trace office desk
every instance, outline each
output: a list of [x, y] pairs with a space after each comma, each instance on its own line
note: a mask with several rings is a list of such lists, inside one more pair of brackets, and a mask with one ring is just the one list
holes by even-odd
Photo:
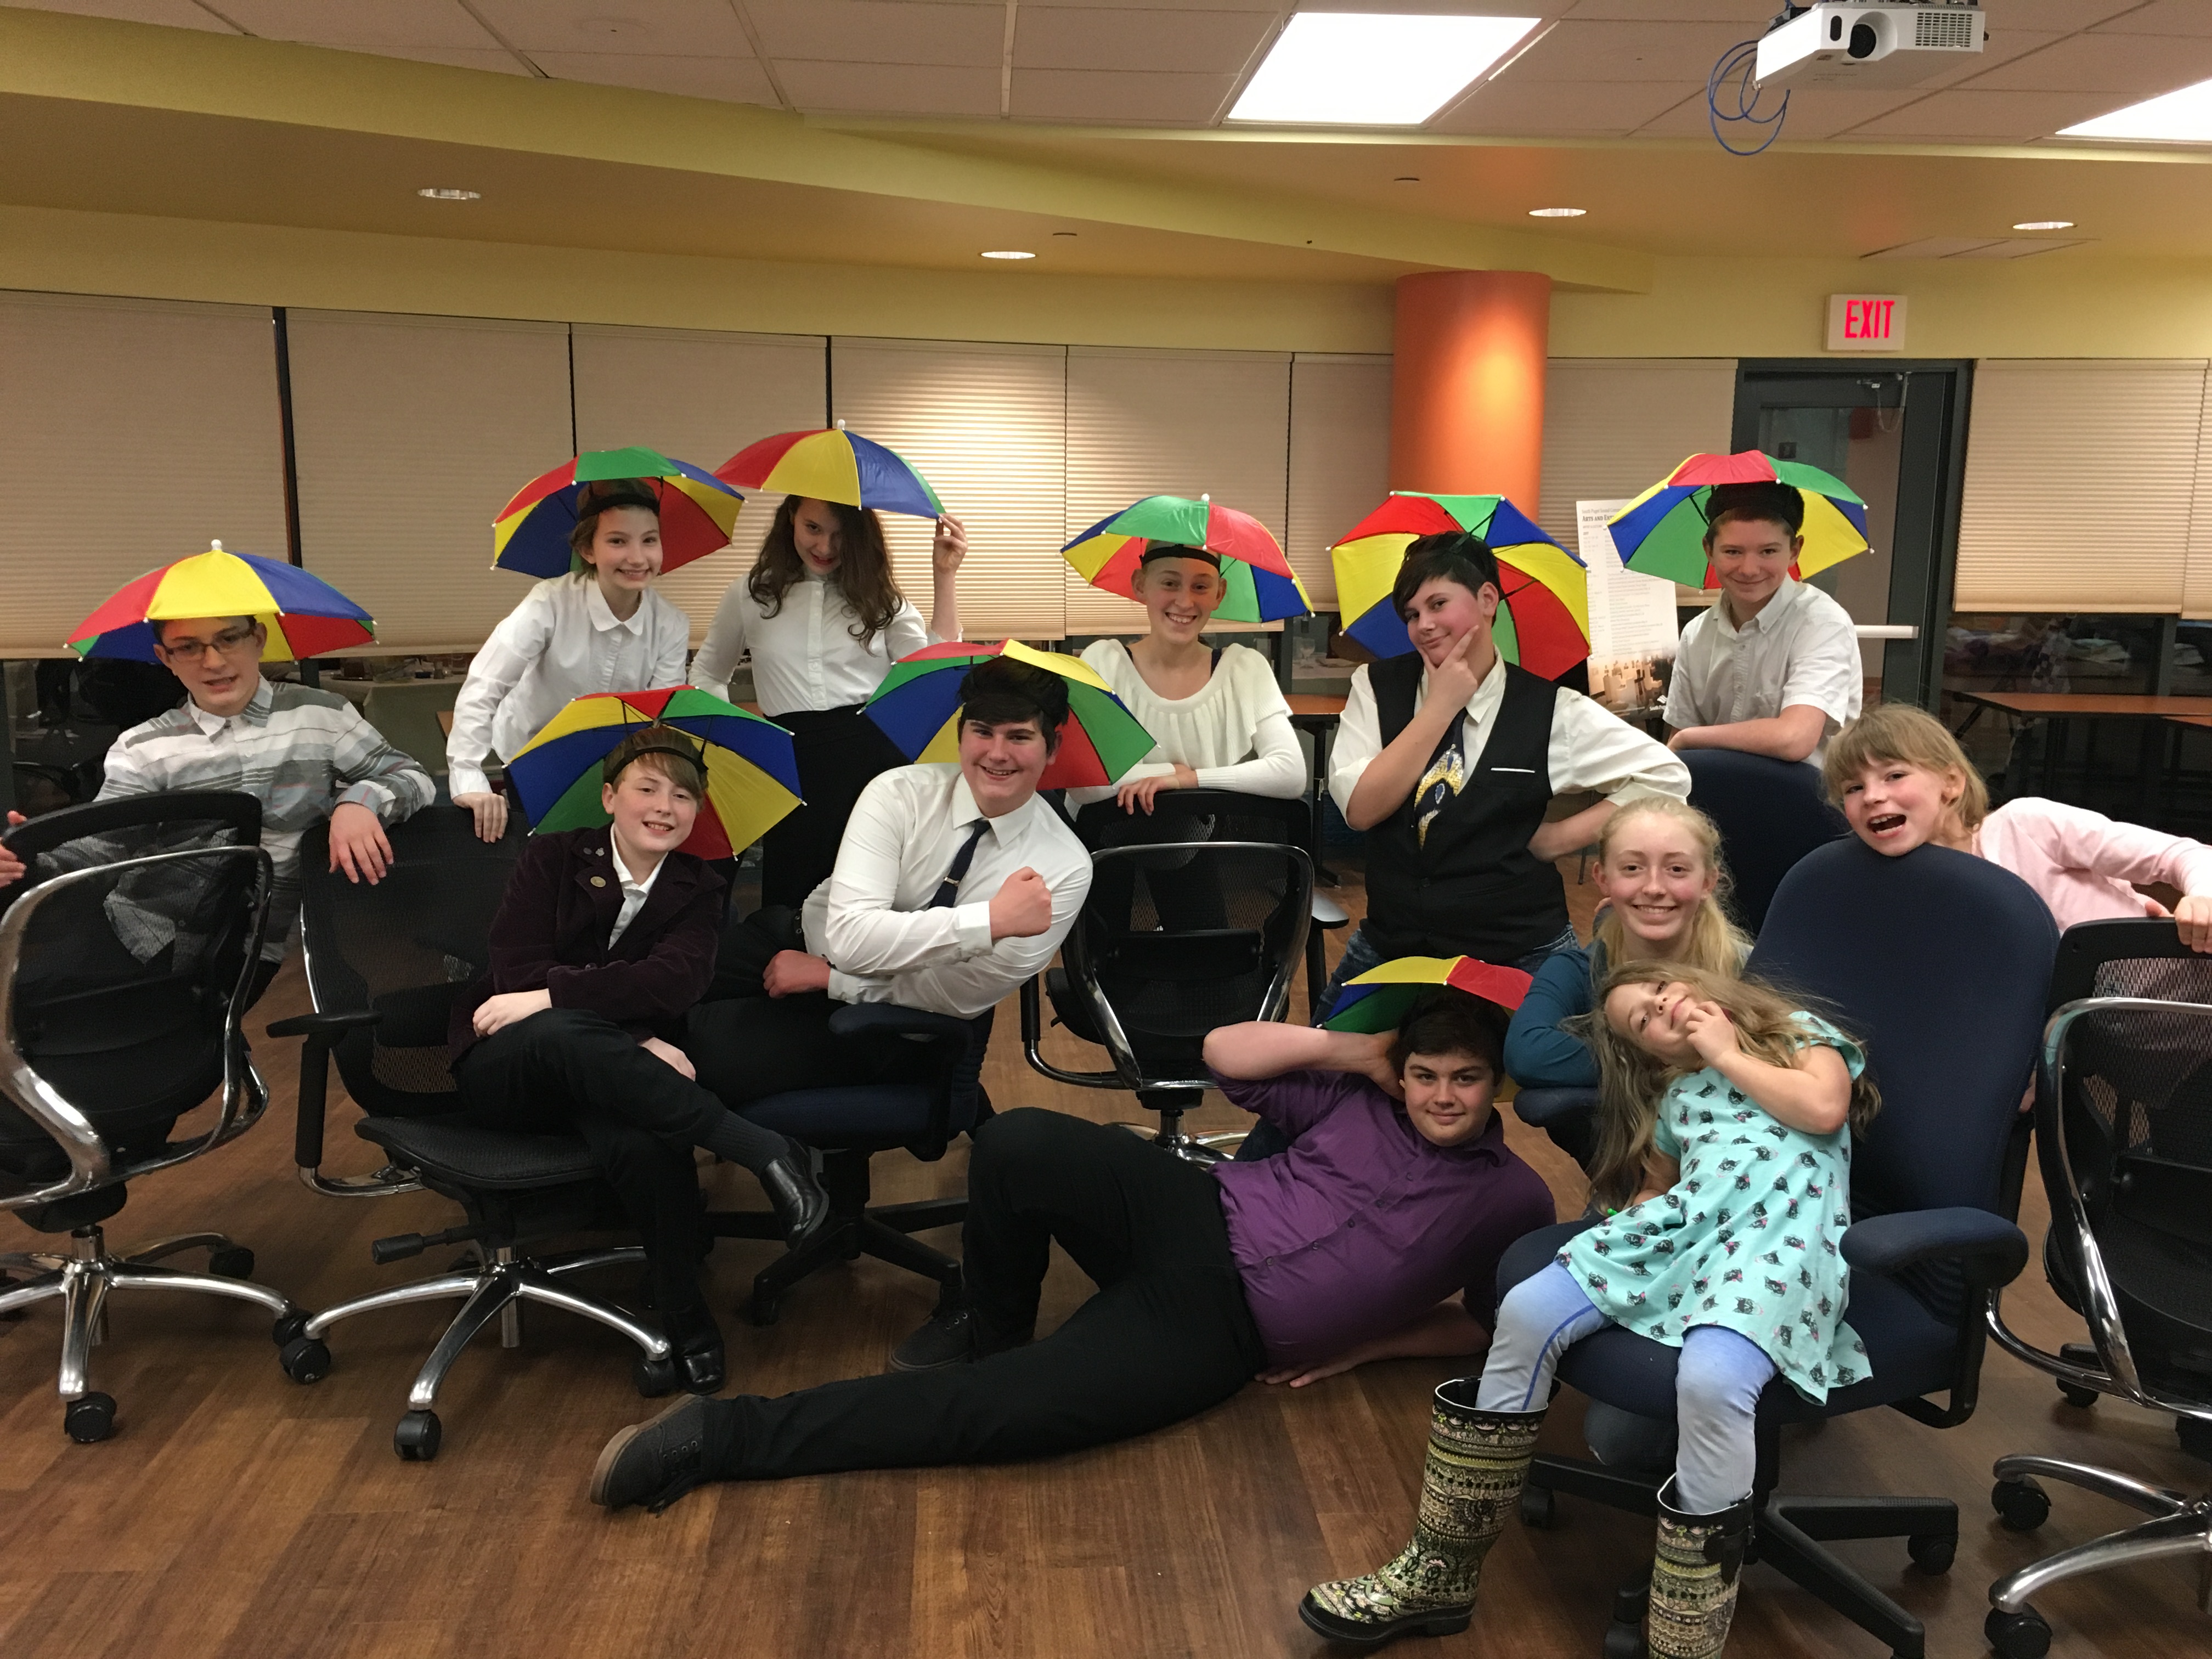
[[1294, 727], [1311, 733], [1314, 740], [1314, 763], [1308, 793], [1316, 882], [1324, 885], [1339, 885], [1339, 878], [1323, 863], [1323, 799], [1327, 788], [1329, 747], [1347, 699], [1341, 695], [1292, 694], [1286, 696]]
[[[1984, 708], [1993, 708], [2024, 720], [2051, 721], [2055, 729], [2045, 744], [2043, 781], [2045, 794], [2055, 787], [2057, 758], [2073, 720], [2154, 720], [2212, 725], [2212, 696], [2148, 694], [1954, 690], [1950, 695], [1976, 708], [1958, 730], [1962, 735]], [[2147, 811], [2158, 769], [2145, 765], [2140, 781], [2142, 802]]]

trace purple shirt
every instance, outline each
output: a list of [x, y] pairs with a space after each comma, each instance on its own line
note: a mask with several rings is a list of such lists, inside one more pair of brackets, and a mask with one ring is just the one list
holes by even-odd
[[1464, 1291], [1467, 1310], [1486, 1325], [1493, 1318], [1497, 1262], [1510, 1243], [1557, 1218], [1547, 1182], [1507, 1148], [1501, 1121], [1494, 1116], [1481, 1135], [1458, 1148], [1440, 1148], [1419, 1134], [1400, 1107], [1368, 1079], [1342, 1073], [1296, 1072], [1261, 1081], [1214, 1079], [1229, 1101], [1276, 1124], [1293, 1139], [1289, 1151], [1263, 1160], [1215, 1165], [1231, 1250], [1272, 1364], [1312, 1364], [1407, 1325], [1453, 1293]]

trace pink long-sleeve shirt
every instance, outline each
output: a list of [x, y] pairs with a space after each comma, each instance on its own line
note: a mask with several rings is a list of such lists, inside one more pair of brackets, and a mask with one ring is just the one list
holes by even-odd
[[2185, 894], [2212, 894], [2212, 847], [2048, 799], [2022, 797], [1992, 811], [1978, 829], [1978, 854], [2019, 876], [2046, 902], [2061, 929], [2089, 921], [2136, 918], [2150, 914], [2147, 900], [2129, 884], [2167, 883]]

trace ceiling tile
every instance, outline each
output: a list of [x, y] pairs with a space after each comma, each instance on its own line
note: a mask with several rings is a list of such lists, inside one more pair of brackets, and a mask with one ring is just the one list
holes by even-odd
[[1626, 134], [1678, 103], [1682, 94], [1680, 86], [1662, 82], [1516, 83], [1503, 79], [1487, 83], [1444, 118], [1431, 125], [1433, 131], [1458, 134], [1545, 135]]
[[1784, 141], [1816, 142], [1849, 134], [1858, 125], [1925, 95], [1918, 90], [1856, 91], [1844, 89], [1794, 92], [1784, 124]]
[[619, 86], [687, 96], [776, 106], [780, 102], [764, 70], [756, 59], [724, 57], [653, 57], [632, 53], [551, 52], [538, 51], [531, 53], [532, 60], [548, 75], [556, 79]]
[[1168, 10], [1114, 7], [1042, 7], [1024, 3], [1018, 9], [1014, 54], [1015, 69], [1165, 71], [1238, 74], [1275, 27], [1272, 12], [1190, 9]]
[[2025, 142], [2053, 135], [2060, 129], [2106, 112], [2113, 106], [2111, 94], [1949, 89], [1934, 93], [1887, 115], [1878, 117], [1851, 131], [1850, 137], [1875, 139], [1929, 139], [1967, 143]]
[[2131, 33], [2171, 35], [2212, 35], [2212, 6], [2207, 6], [2203, 0], [2152, 0], [2148, 3], [2095, 26], [2098, 32]]
[[1236, 75], [1098, 70], [1016, 69], [1012, 81], [1011, 114], [1019, 119], [1159, 123], [1196, 128], [1212, 124], [1236, 84]]
[[2212, 76], [2212, 33], [2195, 38], [2106, 33], [2083, 33], [2069, 36], [1964, 82], [1974, 90], [2088, 92], [2142, 98], [2172, 91]]
[[191, 0], [27, 0], [27, 9], [231, 33], [238, 32]]
[[501, 43], [453, 0], [217, 0], [216, 10], [250, 34], [266, 39], [352, 48], [376, 48], [388, 46], [497, 49]]
[[753, 54], [738, 19], [726, 0], [471, 0], [476, 12], [517, 50], [675, 57], [696, 54], [713, 58], [750, 58]]
[[[837, 62], [989, 67], [996, 74], [1003, 58], [1006, 11], [1002, 5], [966, 5], [933, 0], [744, 0], [746, 12], [757, 31], [762, 49], [769, 58]], [[995, 78], [990, 114], [998, 113]]]
[[1685, 91], [1702, 85], [1723, 52], [1747, 38], [1740, 27], [1726, 23], [1587, 21], [1571, 19], [1559, 23], [1501, 73], [1501, 81], [1547, 82], [1668, 81]]
[[1988, 15], [1987, 24], [1990, 32], [2014, 27], [2064, 33], [2087, 27], [2136, 8], [2142, 0], [1985, 0], [1983, 9]]
[[1880, 260], [1907, 260], [1950, 258], [1990, 246], [2001, 239], [1985, 236], [1929, 236], [1863, 254], [1863, 258]]
[[2047, 238], [2004, 238], [1963, 251], [1952, 258], [2013, 259], [2038, 257], [2068, 248], [2087, 245], [2091, 239], [2081, 238], [2056, 239]]
[[1750, 35], [1759, 33], [1779, 9], [1773, 0], [1577, 0], [1564, 10], [1571, 18], [1668, 22], [1684, 21], [1727, 21], [1746, 26]]
[[343, 47], [337, 49], [462, 68], [526, 76], [530, 73], [527, 65], [507, 50], [384, 46], [373, 47]]
[[777, 58], [774, 68], [793, 106], [803, 110], [996, 117], [1000, 112], [1000, 70], [996, 64], [985, 68], [879, 63], [823, 62]]

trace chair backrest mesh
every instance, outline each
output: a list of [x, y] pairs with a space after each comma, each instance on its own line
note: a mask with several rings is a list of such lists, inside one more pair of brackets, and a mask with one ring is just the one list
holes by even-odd
[[416, 1115], [452, 1104], [454, 1092], [446, 1044], [447, 1019], [454, 995], [485, 970], [489, 932], [527, 833], [513, 817], [504, 839], [489, 845], [475, 837], [470, 815], [448, 806], [441, 799], [388, 831], [395, 858], [380, 882], [356, 884], [330, 871], [322, 831], [311, 836], [303, 853], [305, 879], [302, 925], [311, 992], [318, 1012], [377, 1011], [384, 1018], [368, 1031], [351, 1035], [333, 1050], [346, 1087], [358, 1104], [369, 1113]]

